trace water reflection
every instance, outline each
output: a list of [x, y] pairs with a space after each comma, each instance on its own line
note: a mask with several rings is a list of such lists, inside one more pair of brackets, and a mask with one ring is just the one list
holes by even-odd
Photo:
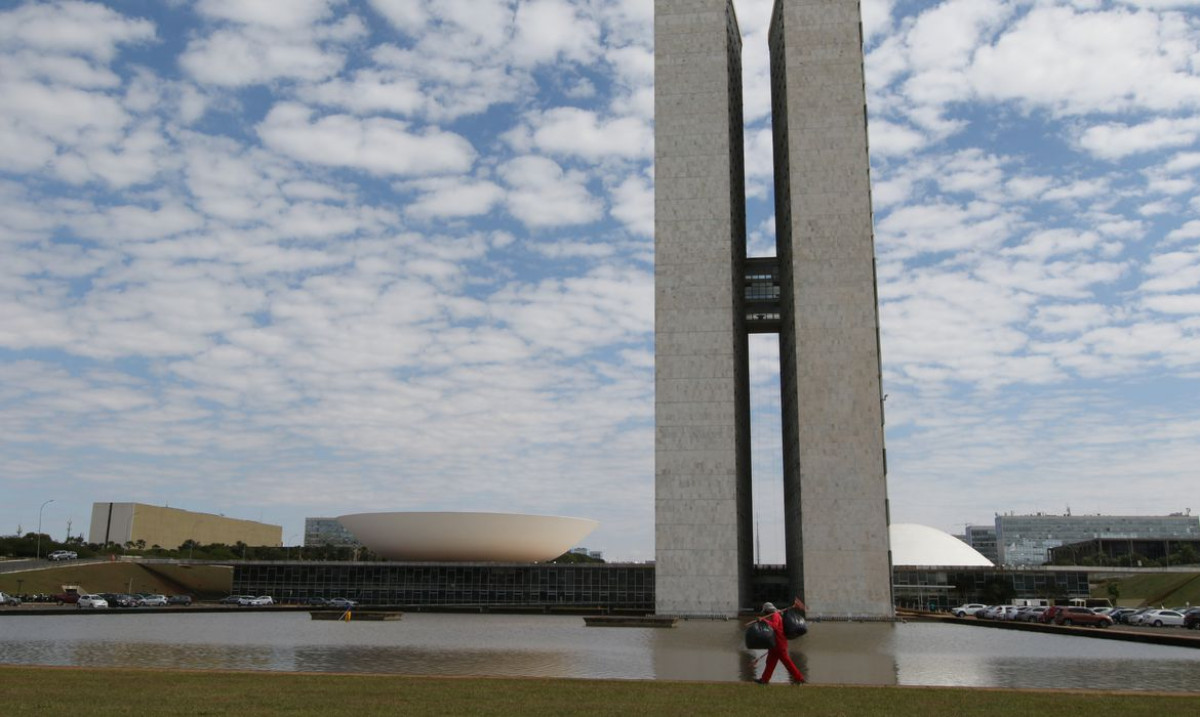
[[[396, 622], [312, 622], [305, 613], [226, 613], [0, 617], [0, 663], [20, 664], [342, 672], [432, 675], [538, 676], [593, 678], [747, 681], [754, 678], [753, 653], [742, 648], [742, 625], [736, 621], [684, 621], [675, 629], [587, 628], [579, 617], [411, 614]], [[793, 657], [812, 683], [837, 683], [1199, 691], [1200, 650], [939, 624], [817, 623], [805, 638], [792, 642]]]

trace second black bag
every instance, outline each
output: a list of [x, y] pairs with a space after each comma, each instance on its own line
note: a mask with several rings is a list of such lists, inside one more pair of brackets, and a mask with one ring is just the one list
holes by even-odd
[[785, 636], [790, 640], [798, 638], [806, 634], [808, 629], [805, 617], [793, 610], [788, 610], [783, 613], [783, 628]]

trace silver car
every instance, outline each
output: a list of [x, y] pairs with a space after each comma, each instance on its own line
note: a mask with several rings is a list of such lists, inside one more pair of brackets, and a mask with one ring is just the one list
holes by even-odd
[[99, 595], [93, 594], [82, 594], [77, 601], [77, 607], [81, 609], [88, 608], [94, 609], [101, 608], [108, 608], [109, 605], [106, 599]]

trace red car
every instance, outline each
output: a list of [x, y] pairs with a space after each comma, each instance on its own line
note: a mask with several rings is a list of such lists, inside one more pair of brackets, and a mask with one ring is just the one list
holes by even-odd
[[1053, 617], [1054, 624], [1069, 626], [1073, 625], [1103, 627], [1107, 627], [1113, 624], [1113, 620], [1106, 615], [1096, 613], [1089, 608], [1072, 606], [1064, 608]]
[[1049, 624], [1054, 623], [1056, 617], [1062, 613], [1066, 608], [1063, 606], [1050, 606], [1038, 617], [1038, 621], [1042, 623]]

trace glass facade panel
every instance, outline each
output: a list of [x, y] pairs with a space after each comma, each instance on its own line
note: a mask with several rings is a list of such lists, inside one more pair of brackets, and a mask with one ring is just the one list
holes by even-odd
[[1008, 566], [1041, 565], [1049, 561], [1049, 550], [1067, 544], [1104, 539], [1169, 539], [1173, 540], [1200, 539], [1200, 518], [1184, 515], [1158, 516], [1111, 516], [1005, 515], [996, 517], [996, 540], [999, 563]]

